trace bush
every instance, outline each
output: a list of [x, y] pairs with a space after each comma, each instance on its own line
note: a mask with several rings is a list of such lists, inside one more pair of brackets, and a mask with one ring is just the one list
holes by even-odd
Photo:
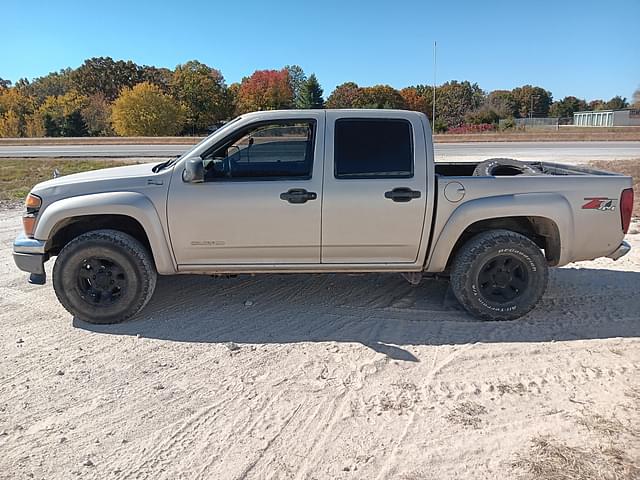
[[462, 126], [449, 129], [446, 133], [455, 134], [470, 134], [491, 132], [496, 130], [496, 125], [492, 124], [483, 123], [483, 124], [474, 125], [464, 124]]

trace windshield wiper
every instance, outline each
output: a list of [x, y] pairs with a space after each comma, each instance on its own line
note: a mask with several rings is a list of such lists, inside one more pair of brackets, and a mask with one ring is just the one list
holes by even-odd
[[167, 160], [160, 163], [156, 165], [152, 168], [153, 173], [157, 173], [163, 169], [168, 167], [172, 165], [181, 155], [177, 155], [172, 157]]

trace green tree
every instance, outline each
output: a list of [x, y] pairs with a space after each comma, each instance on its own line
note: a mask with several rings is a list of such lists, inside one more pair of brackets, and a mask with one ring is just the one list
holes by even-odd
[[117, 134], [123, 136], [161, 136], [174, 135], [182, 131], [185, 120], [184, 108], [174, 99], [165, 93], [156, 85], [144, 82], [129, 88], [125, 88], [113, 104], [112, 113], [112, 123]]
[[89, 133], [87, 127], [82, 117], [81, 111], [88, 104], [88, 98], [73, 91], [64, 95], [47, 97], [34, 114], [34, 121], [40, 124], [45, 136], [55, 137], [68, 136], [85, 136]]
[[395, 109], [402, 109], [406, 106], [403, 98], [399, 91], [388, 85], [374, 85], [376, 86], [362, 88], [355, 106], [359, 108]]
[[7, 89], [11, 87], [12, 82], [8, 80], [6, 80], [0, 77], [0, 90], [3, 89]]
[[618, 96], [616, 96], [611, 99], [605, 104], [604, 108], [610, 110], [617, 110], [624, 109], [629, 107], [629, 104], [625, 98]]
[[640, 88], [638, 88], [634, 93], [633, 99], [634, 101], [633, 107], [636, 108], [640, 108]]
[[306, 107], [300, 107], [301, 97], [305, 83], [307, 82], [307, 77], [303, 69], [298, 65], [288, 65], [283, 68], [288, 72], [289, 77], [289, 81], [293, 95], [293, 101], [294, 105], [298, 108], [308, 108]]
[[561, 100], [553, 102], [548, 113], [552, 117], [573, 117], [574, 112], [587, 110], [588, 106], [585, 100], [577, 98], [573, 96], [566, 96]]
[[139, 67], [139, 81], [151, 83], [157, 85], [165, 93], [170, 93], [173, 76], [173, 71], [170, 69], [144, 65], [144, 66]]
[[456, 81], [451, 81], [439, 86], [436, 91], [436, 118], [444, 122], [448, 128], [457, 127], [463, 124], [465, 116], [468, 113], [479, 108], [484, 101], [484, 93], [476, 83], [472, 84], [467, 81], [460, 82]]
[[467, 113], [464, 118], [465, 123], [468, 124], [478, 125], [481, 124], [497, 124], [500, 118], [496, 111], [491, 108], [485, 104], [478, 109]]
[[315, 75], [316, 74], [311, 74], [307, 80], [301, 86], [297, 101], [296, 108], [307, 109], [320, 109], [324, 107], [323, 91]]
[[100, 93], [105, 96], [106, 100], [112, 101], [117, 98], [121, 90], [126, 87], [131, 87], [140, 81], [140, 67], [131, 61], [125, 61], [121, 60], [115, 61], [110, 57], [96, 57], [85, 60], [82, 65], [71, 73], [71, 80], [76, 90], [80, 93], [88, 96]]
[[[540, 87], [529, 85], [524, 86], [513, 89], [511, 93], [516, 104], [518, 116], [523, 118], [531, 116], [536, 117], [547, 117], [552, 103], [552, 93]], [[533, 105], [533, 110], [530, 109]]]
[[360, 102], [360, 97], [362, 93], [361, 89], [355, 82], [346, 82], [336, 87], [326, 101], [326, 107], [334, 109], [345, 108], [355, 108]]
[[72, 69], [68, 68], [56, 72], [52, 72], [44, 76], [36, 78], [31, 82], [27, 79], [20, 79], [16, 84], [16, 88], [20, 90], [25, 94], [31, 96], [35, 99], [37, 106], [41, 105], [47, 97], [54, 96], [61, 96], [66, 94], [71, 91], [74, 87], [71, 77]]
[[171, 95], [184, 106], [186, 114], [186, 130], [192, 133], [205, 131], [210, 126], [229, 117], [232, 112], [232, 104], [230, 100], [224, 78], [221, 72], [197, 61], [193, 60], [176, 67], [171, 82]]
[[486, 105], [497, 114], [499, 118], [511, 118], [517, 116], [518, 112], [518, 108], [511, 91], [505, 90], [496, 90], [489, 93], [486, 100]]
[[588, 110], [593, 111], [605, 110], [605, 103], [604, 101], [600, 99], [595, 99], [597, 100], [593, 100], [588, 103]]

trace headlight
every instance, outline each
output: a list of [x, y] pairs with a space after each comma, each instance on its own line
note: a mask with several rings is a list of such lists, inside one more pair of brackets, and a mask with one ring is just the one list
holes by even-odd
[[36, 221], [36, 217], [39, 210], [41, 206], [42, 202], [41, 198], [33, 194], [29, 194], [25, 200], [26, 212], [23, 216], [23, 226], [25, 234], [29, 237], [33, 237]]

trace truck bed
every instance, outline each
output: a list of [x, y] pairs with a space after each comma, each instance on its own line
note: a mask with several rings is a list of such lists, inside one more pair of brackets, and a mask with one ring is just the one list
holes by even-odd
[[[569, 175], [586, 175], [609, 176], [621, 176], [619, 174], [602, 170], [594, 169], [584, 166], [562, 164], [551, 162], [522, 162], [542, 171], [546, 175], [564, 176]], [[468, 177], [472, 176], [475, 169], [480, 162], [435, 162], [435, 169], [436, 175], [447, 177]]]

